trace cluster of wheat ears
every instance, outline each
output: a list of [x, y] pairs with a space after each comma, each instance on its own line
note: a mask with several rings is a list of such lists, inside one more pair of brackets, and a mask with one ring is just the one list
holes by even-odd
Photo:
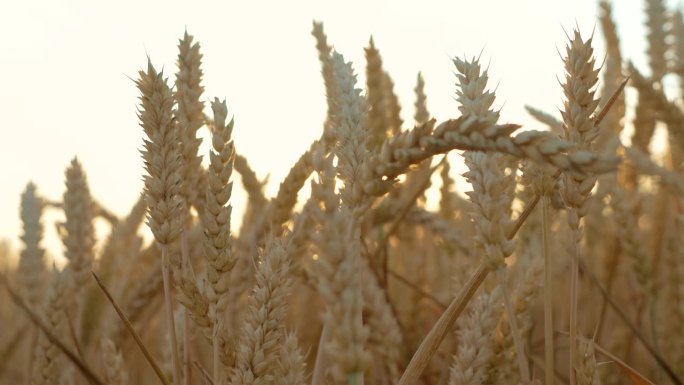
[[[684, 23], [681, 13], [670, 11], [658, 0], [646, 1], [650, 78], [622, 59], [609, 3], [601, 3], [600, 25], [608, 47], [604, 62], [596, 62], [591, 39], [574, 30], [562, 54], [564, 103], [559, 117], [529, 108], [546, 129], [522, 131], [520, 125], [500, 123], [486, 71], [476, 58], [454, 58], [459, 117], [440, 121], [428, 112], [422, 77], [416, 78], [414, 123], [402, 122], [392, 82], [372, 40], [365, 50], [367, 83], [363, 93], [350, 63], [330, 46], [320, 23], [312, 25], [327, 95], [327, 115], [321, 135], [295, 163], [274, 197], [266, 197], [260, 180], [230, 139], [234, 125], [225, 102], [214, 98], [209, 112], [204, 104], [200, 47], [187, 32], [180, 41], [174, 86], [150, 64], [138, 76], [140, 126], [143, 132], [144, 192], [126, 217], [116, 217], [91, 196], [82, 166], [75, 158], [66, 170], [66, 190], [61, 201], [48, 200], [29, 182], [21, 198], [22, 248], [16, 266], [5, 264], [0, 276], [0, 381], [5, 384], [251, 384], [316, 385], [607, 384], [683, 383], [684, 374], [684, 180], [680, 168], [684, 159], [684, 110], [681, 98], [664, 93], [663, 76], [672, 75], [684, 81]], [[41, 245], [44, 210], [63, 210], [66, 220], [57, 224], [67, 263], [61, 270], [51, 266]], [[239, 233], [230, 229], [233, 169], [248, 195]], [[458, 193], [445, 153], [461, 150], [471, 191]], [[667, 130], [664, 154], [650, 154], [649, 145], [657, 126]], [[92, 221], [100, 215], [112, 225], [107, 239], [98, 246]], [[425, 192], [439, 178], [439, 210], [427, 210]], [[198, 130], [205, 128], [212, 134], [208, 160], [199, 154]], [[626, 120], [625, 86], [637, 90], [634, 119]], [[625, 124], [634, 127], [630, 146], [624, 145], [620, 135]], [[310, 197], [298, 193], [310, 183]], [[154, 238], [145, 242], [145, 225]]]

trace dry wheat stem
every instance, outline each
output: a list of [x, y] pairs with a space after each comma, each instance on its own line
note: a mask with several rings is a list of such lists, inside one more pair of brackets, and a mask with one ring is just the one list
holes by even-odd
[[549, 250], [549, 218], [548, 214], [549, 200], [548, 195], [542, 198], [541, 214], [542, 218], [542, 255], [544, 262], [544, 338], [545, 363], [544, 367], [545, 375], [545, 385], [554, 385], [554, 375], [555, 371], [554, 350], [553, 321], [552, 269], [553, 269], [552, 261]]
[[180, 385], [181, 376], [180, 361], [178, 354], [178, 347], [176, 335], [171, 287], [169, 269], [170, 271], [170, 265], [168, 262], [168, 249], [167, 245], [161, 245], [162, 251], [162, 262], [161, 267], [162, 271], [164, 294], [164, 299], [166, 314], [168, 332], [171, 337], [171, 341], [173, 372], [173, 379], [174, 385]]
[[106, 297], [129, 332], [132, 336], [148, 362], [163, 385], [169, 385], [168, 381], [163, 373], [143, 343], [141, 338], [134, 328], [127, 316], [122, 311], [100, 279], [94, 272], [91, 272], [99, 287]]

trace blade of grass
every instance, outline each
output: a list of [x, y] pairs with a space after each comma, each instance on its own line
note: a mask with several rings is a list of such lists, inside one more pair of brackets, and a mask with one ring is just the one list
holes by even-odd
[[146, 359], [160, 380], [165, 385], [169, 385], [168, 381], [159, 367], [154, 360], [142, 341], [142, 340], [118, 305], [112, 297], [99, 278], [92, 270], [91, 272], [99, 287], [105, 295], [133, 337], [136, 343], [141, 350]]

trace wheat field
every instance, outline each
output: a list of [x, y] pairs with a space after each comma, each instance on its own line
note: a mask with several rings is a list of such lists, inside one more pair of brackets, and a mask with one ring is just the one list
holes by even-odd
[[[600, 2], [598, 24], [607, 52], [597, 54], [592, 45], [599, 34], [570, 29], [558, 62], [564, 102], [557, 113], [527, 107], [536, 128], [501, 121], [489, 69], [478, 54], [453, 57], [455, 116], [431, 116], [421, 73], [415, 80], [413, 121], [401, 120], [401, 104], [374, 40], [364, 48], [366, 63], [349, 63], [327, 37], [322, 23], [313, 22], [312, 31], [326, 93], [327, 113], [320, 136], [291, 168], [274, 197], [264, 194], [266, 180], [258, 175], [233, 142], [233, 132], [242, 129], [225, 100], [204, 94], [201, 46], [188, 31], [179, 40], [176, 67], [170, 71], [150, 57], [134, 80], [140, 96], [136, 104], [142, 142], [130, 144], [141, 149], [143, 190], [129, 213], [113, 213], [91, 194], [83, 164], [75, 157], [65, 169], [65, 192], [59, 201], [42, 196], [40, 187], [29, 181], [21, 196], [21, 248], [0, 250], [0, 384], [203, 384], [364, 385], [569, 384], [683, 384], [684, 368], [684, 18], [680, 10], [667, 8], [663, 0], [646, 0], [648, 69], [639, 69], [623, 56], [610, 3]], [[56, 226], [64, 247], [64, 267], [49, 264], [43, 241], [46, 226]], [[233, 189], [247, 192], [239, 229], [231, 228]], [[456, 183], [449, 153], [457, 153], [465, 163], [467, 187]], [[96, 240], [95, 219], [108, 223], [106, 239]], [[45, 223], [47, 211], [63, 212], [64, 221]], [[657, 131], [666, 137], [662, 152], [653, 150]], [[200, 151], [203, 132], [210, 133], [210, 152]], [[440, 197], [435, 209], [426, 203], [428, 191]], [[357, 83], [357, 72], [365, 71], [366, 84]], [[627, 90], [638, 95], [633, 104], [626, 101]]]

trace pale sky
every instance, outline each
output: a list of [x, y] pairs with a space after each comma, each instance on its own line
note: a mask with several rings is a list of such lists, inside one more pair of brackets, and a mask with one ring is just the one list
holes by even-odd
[[[540, 128], [524, 112], [525, 103], [555, 114], [563, 103], [559, 82], [563, 69], [559, 51], [564, 53], [565, 31], [571, 32], [577, 25], [586, 37], [596, 28], [594, 44], [599, 63], [604, 54], [596, 1], [523, 0], [477, 1], [217, 1], [8, 1], [0, 1], [0, 35], [5, 38], [0, 70], [4, 77], [0, 90], [1, 141], [0, 238], [9, 238], [15, 248], [20, 245], [19, 197], [29, 179], [37, 183], [39, 192], [50, 199], [61, 199], [64, 189], [64, 169], [75, 155], [81, 160], [88, 175], [93, 196], [115, 212], [123, 216], [141, 191], [142, 162], [139, 155], [143, 135], [136, 116], [138, 91], [132, 81], [150, 56], [154, 65], [173, 80], [178, 41], [186, 28], [201, 43], [206, 102], [215, 96], [227, 99], [229, 113], [235, 116], [234, 138], [238, 152], [246, 156], [260, 177], [271, 174], [267, 194], [272, 195], [292, 164], [321, 132], [325, 111], [324, 91], [314, 40], [310, 33], [313, 20], [323, 21], [329, 42], [354, 65], [361, 88], [365, 83], [363, 50], [372, 34], [402, 103], [404, 121], [413, 121], [413, 89], [418, 70], [425, 78], [429, 110], [439, 121], [458, 116], [451, 57], [481, 55], [489, 65], [490, 85], [497, 88], [497, 107], [502, 107], [502, 121], [526, 124], [526, 128]], [[623, 0], [614, 3], [614, 12], [622, 39], [623, 55], [644, 68], [643, 1]], [[60, 216], [52, 210], [44, 219], [48, 248], [59, 254], [53, 222]], [[237, 183], [233, 211], [239, 214], [244, 197]]]

